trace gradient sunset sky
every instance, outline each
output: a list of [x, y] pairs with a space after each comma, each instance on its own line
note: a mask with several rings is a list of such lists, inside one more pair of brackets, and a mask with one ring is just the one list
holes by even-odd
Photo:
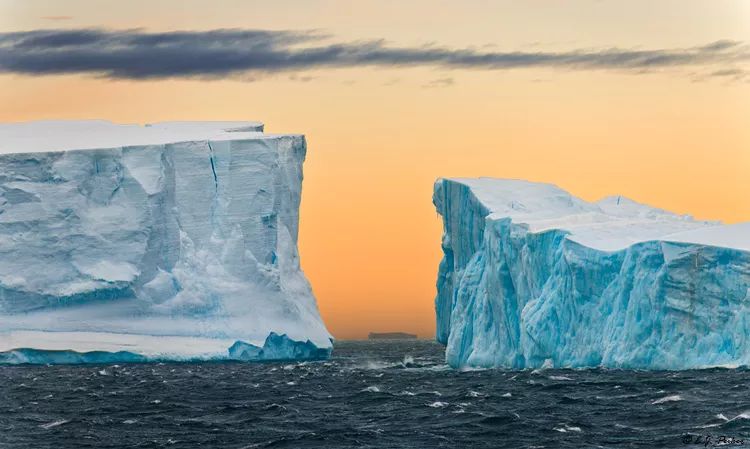
[[434, 298], [442, 228], [430, 199], [435, 178], [490, 176], [551, 182], [589, 201], [614, 193], [677, 212], [730, 223], [750, 220], [750, 2], [745, 0], [517, 1], [214, 1], [178, 0], [82, 1], [0, 0], [0, 121], [101, 118], [118, 122], [145, 123], [166, 120], [259, 120], [269, 133], [305, 133], [308, 143], [300, 227], [302, 265], [313, 286], [325, 322], [336, 338], [362, 338], [370, 331], [411, 331], [428, 338], [434, 335]]

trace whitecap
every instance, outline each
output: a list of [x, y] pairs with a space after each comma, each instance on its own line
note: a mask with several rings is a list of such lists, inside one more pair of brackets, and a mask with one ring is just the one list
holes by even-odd
[[512, 397], [512, 394], [509, 392], [506, 393], [501, 396], [502, 397], [507, 398]]
[[396, 364], [379, 361], [369, 361], [362, 365], [358, 365], [354, 366], [354, 369], [359, 369], [378, 370], [396, 367], [398, 366], [402, 366], [401, 363]]
[[160, 404], [162, 401], [158, 399], [156, 399], [150, 402], [153, 404]]
[[738, 415], [733, 418], [730, 419], [726, 422], [730, 422], [739, 419], [750, 419], [750, 412], [744, 412]]
[[105, 370], [107, 369], [103, 369], [98, 371], [98, 374], [103, 376], [107, 376], [110, 374]]
[[40, 425], [39, 427], [43, 428], [44, 429], [48, 429], [56, 427], [67, 423], [71, 421], [70, 420], [66, 420], [62, 419], [64, 420], [60, 420]]
[[713, 423], [700, 426], [696, 426], [696, 428], [704, 429], [709, 428], [718, 427], [724, 424], [732, 422], [736, 420], [743, 419], [750, 419], [750, 412], [745, 412], [741, 413], [736, 416], [732, 418], [727, 418], [722, 412], [714, 416], [723, 422], [717, 423]]
[[483, 371], [487, 371], [488, 369], [489, 368], [481, 367], [476, 367], [466, 366], [464, 367], [460, 367], [459, 370], [461, 372], [468, 372]]
[[569, 377], [565, 376], [557, 376], [552, 375], [547, 377], [551, 380], [562, 381], [572, 381], [573, 379]]
[[600, 400], [618, 400], [623, 399], [634, 398], [640, 396], [639, 394], [622, 394], [624, 395], [606, 396], [601, 396], [597, 395], [596, 394], [595, 399]]
[[425, 371], [435, 371], [439, 372], [442, 371], [453, 371], [453, 368], [446, 364], [437, 364], [435, 365], [430, 366], [426, 366], [419, 368], [406, 368], [409, 370], [420, 371], [424, 370]]
[[679, 395], [672, 395], [657, 399], [651, 402], [651, 404], [660, 404], [670, 402], [674, 402], [681, 401], [684, 399]]
[[138, 420], [132, 419], [129, 419], [125, 420], [121, 423], [129, 425], [134, 424], [138, 422]]
[[445, 407], [449, 405], [447, 402], [436, 401], [427, 405], [430, 407], [435, 408], [440, 408]]
[[475, 391], [471, 391], [471, 389], [467, 394], [467, 396], [472, 397], [480, 397], [483, 395], [480, 393]]
[[377, 393], [381, 391], [377, 386], [369, 386], [364, 389], [360, 391], [365, 392], [370, 392]]
[[287, 410], [287, 407], [284, 406], [276, 403], [273, 403], [265, 407], [265, 410], [275, 410], [273, 409]]

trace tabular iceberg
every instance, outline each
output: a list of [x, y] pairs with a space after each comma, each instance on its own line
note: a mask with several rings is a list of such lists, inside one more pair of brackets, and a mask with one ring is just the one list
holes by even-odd
[[312, 291], [300, 268], [297, 246], [299, 203], [306, 146], [303, 135], [263, 135], [261, 124], [242, 122], [172, 122], [149, 125], [117, 125], [102, 121], [63, 122], [52, 121], [0, 125], [0, 175], [0, 363], [66, 363], [167, 360], [258, 360], [326, 358], [331, 352], [331, 338], [320, 317]]
[[750, 364], [750, 223], [731, 225], [700, 221], [643, 205], [622, 197], [608, 197], [596, 203], [587, 203], [552, 185], [518, 180], [481, 179], [440, 179], [435, 184], [433, 201], [444, 222], [443, 251], [437, 282], [437, 340], [447, 345], [446, 360], [452, 367], [495, 367], [518, 368], [557, 367], [610, 367], [652, 369], [681, 369]]

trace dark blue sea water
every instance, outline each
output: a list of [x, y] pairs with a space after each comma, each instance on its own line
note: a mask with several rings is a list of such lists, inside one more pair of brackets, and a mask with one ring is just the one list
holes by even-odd
[[443, 365], [443, 347], [429, 341], [389, 341], [355, 342], [337, 342], [332, 360], [326, 362], [249, 364], [243, 363], [146, 364], [66, 366], [0, 366], [0, 448], [8, 448], [340, 448], [616, 448], [705, 447], [703, 439], [710, 435], [709, 447], [735, 437], [736, 447], [750, 447], [750, 371], [721, 369], [677, 372], [642, 372], [611, 370], [454, 371]]

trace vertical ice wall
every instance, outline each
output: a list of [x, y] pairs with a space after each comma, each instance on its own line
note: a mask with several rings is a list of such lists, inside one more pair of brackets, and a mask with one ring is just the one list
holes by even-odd
[[[298, 223], [305, 141], [301, 135], [262, 135], [260, 125], [229, 123], [170, 123], [136, 128], [100, 122], [45, 122], [0, 126], [0, 145], [16, 150], [77, 145], [87, 149], [43, 152], [22, 152], [0, 155], [0, 351], [6, 351], [6, 361], [45, 361], [47, 350], [67, 351], [71, 361], [81, 360], [81, 353], [100, 351], [111, 354], [123, 351], [142, 359], [244, 358], [324, 358], [331, 350], [330, 336], [320, 318], [310, 287], [301, 270], [297, 249]], [[32, 129], [41, 135], [58, 130], [61, 142], [46, 134], [44, 143], [29, 138]], [[129, 145], [110, 146], [120, 141]]]
[[438, 271], [436, 307], [438, 341], [447, 345], [447, 362], [454, 367], [469, 366], [519, 368], [548, 366], [563, 367], [599, 366], [656, 369], [679, 369], [709, 366], [747, 364], [750, 360], [750, 224], [728, 226], [698, 221], [630, 201], [622, 197], [611, 197], [594, 204], [583, 201], [554, 186], [513, 180], [473, 179], [443, 179], [436, 181], [433, 201], [444, 222], [443, 257]]

